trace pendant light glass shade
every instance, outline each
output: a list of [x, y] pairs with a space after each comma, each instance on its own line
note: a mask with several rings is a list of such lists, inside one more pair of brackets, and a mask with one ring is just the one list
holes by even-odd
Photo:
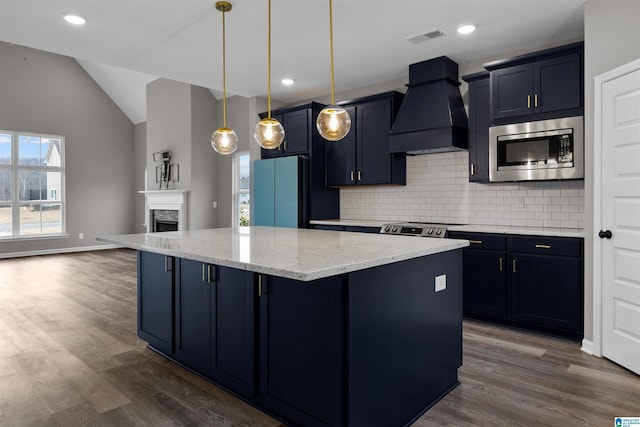
[[211, 140], [211, 144], [214, 150], [218, 153], [224, 155], [232, 154], [237, 150], [238, 144], [238, 138], [234, 130], [229, 128], [224, 127], [216, 130], [212, 135]]
[[318, 131], [322, 137], [329, 141], [338, 141], [344, 138], [349, 133], [351, 126], [351, 118], [347, 111], [342, 107], [334, 105], [330, 105], [321, 110], [316, 121], [316, 126]]
[[333, 42], [333, 23], [332, 0], [329, 0], [330, 46], [331, 80], [331, 105], [321, 110], [316, 120], [316, 127], [321, 136], [328, 141], [338, 141], [342, 139], [349, 133], [351, 126], [351, 119], [348, 112], [342, 107], [335, 105], [334, 61]]
[[224, 155], [229, 155], [235, 152], [238, 146], [238, 138], [234, 130], [226, 126], [226, 56], [225, 23], [225, 13], [231, 11], [232, 7], [231, 3], [224, 1], [219, 1], [215, 3], [216, 9], [222, 13], [222, 39], [223, 84], [223, 127], [216, 129], [211, 137], [211, 144], [213, 149], [218, 153]]
[[268, 3], [268, 99], [267, 97], [268, 107], [267, 117], [259, 121], [256, 126], [254, 132], [254, 137], [257, 143], [264, 149], [274, 149], [280, 146], [284, 140], [285, 132], [284, 128], [280, 122], [274, 118], [271, 117], [271, 0], [269, 0]]
[[259, 145], [263, 148], [268, 149], [275, 149], [284, 141], [285, 131], [281, 123], [276, 119], [268, 117], [259, 121], [255, 128], [254, 136]]

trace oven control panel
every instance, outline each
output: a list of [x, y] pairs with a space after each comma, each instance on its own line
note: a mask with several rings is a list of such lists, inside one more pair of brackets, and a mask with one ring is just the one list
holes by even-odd
[[381, 227], [380, 234], [390, 234], [399, 235], [416, 236], [427, 237], [444, 238], [446, 234], [446, 225], [440, 224], [405, 223], [399, 223], [395, 224], [386, 224]]

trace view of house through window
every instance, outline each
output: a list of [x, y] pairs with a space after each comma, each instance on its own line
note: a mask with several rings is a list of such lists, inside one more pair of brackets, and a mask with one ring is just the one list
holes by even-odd
[[235, 177], [234, 181], [235, 185], [234, 194], [234, 204], [235, 208], [234, 217], [234, 223], [238, 226], [250, 226], [250, 157], [248, 152], [240, 152], [235, 155], [235, 166], [234, 170]]
[[0, 131], [0, 238], [64, 234], [64, 201], [63, 197], [64, 181], [64, 138], [60, 136], [30, 134], [4, 131]]

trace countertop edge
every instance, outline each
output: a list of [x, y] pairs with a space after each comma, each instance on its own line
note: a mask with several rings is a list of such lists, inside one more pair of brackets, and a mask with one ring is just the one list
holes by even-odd
[[435, 248], [428, 248], [410, 251], [369, 260], [355, 262], [334, 267], [324, 268], [307, 272], [283, 268], [276, 268], [266, 265], [212, 257], [191, 252], [187, 253], [173, 248], [161, 248], [120, 239], [116, 236], [100, 236], [95, 239], [101, 242], [114, 244], [132, 249], [144, 251], [218, 265], [256, 273], [282, 277], [306, 282], [372, 268], [393, 263], [455, 250], [469, 246], [469, 241], [458, 239], [438, 239], [440, 245]]

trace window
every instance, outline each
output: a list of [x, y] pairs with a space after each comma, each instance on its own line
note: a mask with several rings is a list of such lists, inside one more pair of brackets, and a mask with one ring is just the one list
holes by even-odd
[[0, 131], [0, 238], [19, 238], [60, 235], [65, 233], [64, 214], [64, 138], [60, 136]]
[[234, 199], [233, 222], [234, 226], [250, 226], [250, 157], [248, 152], [240, 152], [235, 154], [234, 163], [234, 177], [233, 181], [234, 189]]

